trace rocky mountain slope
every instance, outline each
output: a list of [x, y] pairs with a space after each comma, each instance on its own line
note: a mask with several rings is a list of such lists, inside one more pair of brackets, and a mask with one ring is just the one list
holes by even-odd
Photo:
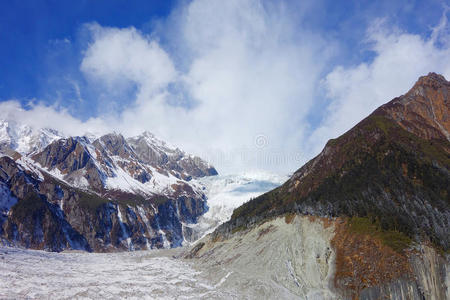
[[[450, 83], [442, 76], [431, 73], [420, 78], [410, 91], [382, 106], [342, 136], [329, 141], [321, 153], [302, 167], [283, 185], [244, 204], [235, 210], [230, 220], [219, 227], [214, 233], [197, 244], [188, 256], [201, 262], [222, 261], [221, 268], [235, 270], [243, 261], [256, 266], [266, 263], [263, 256], [278, 245], [277, 235], [287, 231], [286, 226], [292, 229], [291, 221], [310, 216], [311, 222], [320, 222], [323, 228], [332, 228], [332, 234], [324, 233], [318, 235], [323, 242], [312, 241], [313, 245], [309, 245], [307, 233], [295, 244], [291, 240], [294, 234], [279, 243], [289, 243], [279, 251], [284, 255], [280, 266], [257, 271], [261, 276], [269, 271], [281, 290], [287, 289], [295, 295], [311, 298], [315, 288], [324, 289], [316, 298], [352, 299], [444, 299], [449, 297], [450, 259], [448, 252], [450, 248], [450, 124]], [[315, 260], [325, 262], [323, 270], [317, 273], [321, 280], [321, 288], [308, 285], [310, 274], [304, 274], [303, 267]], [[252, 238], [252, 245], [260, 245], [258, 241], [266, 236], [273, 236], [264, 246], [238, 250]], [[282, 283], [278, 268], [290, 283]], [[319, 252], [310, 253], [308, 249], [317, 246]], [[307, 229], [302, 225], [296, 232]], [[297, 266], [292, 262], [300, 259]]]
[[[236, 232], [225, 239], [217, 236], [203, 238], [186, 256], [188, 262], [192, 262], [204, 275], [211, 279], [219, 291], [236, 291], [236, 298], [255, 299], [325, 299], [329, 300], [358, 299], [376, 300], [381, 299], [449, 299], [450, 270], [448, 260], [428, 245], [418, 245], [408, 250], [404, 256], [385, 246], [373, 238], [351, 234], [355, 239], [348, 238], [345, 220], [296, 215], [286, 215], [267, 220], [253, 227]], [[343, 250], [353, 249], [352, 253], [341, 254]], [[350, 262], [344, 269], [342, 266], [342, 260]], [[340, 246], [342, 242], [350, 244], [345, 249]]]
[[217, 174], [216, 170], [204, 161], [167, 144], [147, 132], [139, 136], [126, 139], [120, 134], [112, 133], [95, 138], [89, 137], [66, 137], [56, 131], [47, 129], [36, 130], [24, 125], [3, 121], [0, 124], [0, 185], [1, 191], [0, 214], [0, 235], [4, 241], [31, 248], [58, 251], [65, 249], [81, 249], [91, 251], [105, 251], [143, 249], [180, 246], [184, 239], [183, 230], [184, 224], [195, 223], [198, 217], [207, 211], [206, 198], [202, 187], [195, 179]]

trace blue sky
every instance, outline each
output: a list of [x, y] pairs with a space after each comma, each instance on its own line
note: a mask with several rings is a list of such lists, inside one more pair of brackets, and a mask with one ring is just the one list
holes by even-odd
[[[169, 141], [210, 160], [224, 170], [262, 169], [285, 172], [291, 171], [320, 151], [327, 139], [343, 133], [378, 106], [406, 91], [420, 75], [436, 70], [448, 77], [450, 73], [448, 7], [446, 1], [266, 1], [260, 0], [196, 1], [0, 1], [0, 117], [29, 121], [31, 115], [39, 113], [43, 117], [31, 121], [33, 126], [51, 126], [70, 134], [82, 134], [86, 131], [103, 132], [115, 130], [129, 136], [148, 129]], [[264, 136], [264, 147], [255, 146], [255, 139]]]
[[[33, 0], [0, 1], [0, 44], [4, 46], [0, 48], [0, 82], [0, 99], [18, 98], [25, 103], [30, 99], [37, 98], [50, 104], [60, 91], [65, 96], [74, 97], [72, 87], [58, 79], [68, 73], [75, 77], [80, 74], [72, 74], [77, 72], [83, 50], [86, 42], [81, 35], [80, 30], [84, 23], [97, 22], [105, 26], [125, 27], [132, 26], [142, 29], [150, 29], [153, 20], [167, 17], [176, 2], [168, 0], [160, 1], [121, 1], [97, 0], [93, 1], [83, 0], [78, 1], [62, 0], [47, 1]], [[95, 105], [87, 105], [73, 112], [82, 118], [95, 114], [96, 109]], [[90, 102], [96, 102], [94, 93]], [[71, 41], [70, 45], [63, 41]], [[76, 79], [82, 81], [82, 77]]]

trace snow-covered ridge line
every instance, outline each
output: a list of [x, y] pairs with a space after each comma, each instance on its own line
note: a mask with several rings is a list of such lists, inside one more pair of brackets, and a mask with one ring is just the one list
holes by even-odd
[[37, 129], [25, 124], [19, 124], [13, 121], [8, 121], [0, 119], [0, 150], [6, 146], [21, 154], [27, 154], [40, 151], [49, 144], [56, 140], [64, 137], [64, 135], [56, 130], [48, 128], [41, 128]]
[[[16, 161], [26, 169], [42, 178], [41, 170], [70, 185], [83, 189], [91, 189], [97, 192], [102, 189], [111, 190], [118, 190], [129, 193], [147, 195], [171, 195], [175, 193], [181, 195], [191, 191], [195, 194], [202, 195], [201, 188], [191, 180], [199, 177], [218, 174], [210, 164], [175, 147], [159, 139], [151, 133], [147, 131], [140, 135], [125, 139], [121, 134], [113, 133], [100, 136], [87, 134], [82, 137], [70, 137], [51, 129], [37, 129], [12, 121], [0, 120], [0, 154], [5, 155], [22, 157]], [[182, 187], [176, 189], [175, 186], [191, 186], [187, 189]], [[99, 178], [93, 183], [92, 176]]]

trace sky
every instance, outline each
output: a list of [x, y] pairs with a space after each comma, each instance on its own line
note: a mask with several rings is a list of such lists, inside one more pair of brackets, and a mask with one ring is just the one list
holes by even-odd
[[68, 135], [101, 134], [114, 131], [131, 137], [147, 130], [168, 142], [209, 161], [223, 174], [265, 170], [285, 174], [294, 171], [320, 152], [328, 139], [337, 137], [355, 125], [379, 106], [408, 91], [419, 77], [435, 71], [450, 79], [450, 26], [447, 20], [450, 14], [449, 2], [438, 0], [416, 1], [339, 1], [317, 0], [293, 1], [235, 0], [152, 1], [98, 0], [68, 1], [13, 0], [0, 2], [0, 118], [27, 124], [36, 128], [49, 127]]

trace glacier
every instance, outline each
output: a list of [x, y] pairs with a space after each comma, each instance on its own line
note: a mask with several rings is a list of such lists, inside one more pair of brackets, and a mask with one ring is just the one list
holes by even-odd
[[233, 210], [249, 200], [275, 188], [287, 180], [289, 176], [284, 176], [266, 172], [249, 172], [241, 174], [229, 175], [220, 175], [201, 178], [197, 181], [204, 187], [207, 198], [208, 211], [198, 219], [198, 223], [186, 225], [192, 232], [196, 238], [190, 240], [195, 241], [212, 232], [221, 224], [229, 220], [232, 214]]

